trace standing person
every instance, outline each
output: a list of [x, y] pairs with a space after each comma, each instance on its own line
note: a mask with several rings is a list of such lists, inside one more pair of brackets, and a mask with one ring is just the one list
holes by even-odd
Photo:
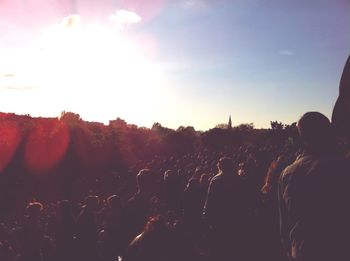
[[43, 208], [42, 204], [38, 202], [33, 202], [28, 204], [26, 208], [27, 216], [26, 214], [25, 219], [21, 232], [20, 230], [21, 244], [22, 247], [21, 252], [21, 259], [19, 260], [26, 261], [42, 261], [42, 248], [44, 236], [43, 230], [40, 221], [41, 216]]
[[258, 217], [260, 236], [260, 243], [258, 246], [261, 250], [262, 260], [277, 260], [282, 261], [287, 259], [283, 250], [280, 238], [279, 228], [278, 224], [279, 224], [278, 192], [278, 184], [279, 178], [284, 168], [289, 165], [291, 161], [288, 162], [285, 155], [281, 155], [276, 159], [272, 161], [268, 170], [267, 174], [265, 178], [265, 183], [261, 190], [261, 206], [259, 212], [259, 219]]
[[335, 144], [330, 123], [327, 117], [317, 112], [309, 112], [304, 114], [298, 122], [297, 127], [306, 151], [293, 163], [284, 170], [279, 181], [279, 192], [280, 230], [283, 244], [286, 252], [291, 260], [308, 261], [350, 260], [349, 253], [345, 251], [348, 247], [349, 223], [349, 212], [348, 177], [350, 172], [344, 160], [336, 152]]
[[252, 213], [250, 209], [251, 202], [248, 202], [250, 197], [247, 194], [247, 190], [239, 176], [234, 173], [234, 168], [233, 159], [226, 157], [222, 157], [219, 161], [217, 165], [219, 172], [216, 176], [211, 179], [204, 208], [204, 217], [212, 229], [212, 248], [213, 260], [249, 260], [251, 249], [249, 249], [250, 241], [252, 238], [251, 234], [252, 222]]
[[59, 205], [57, 218], [56, 222], [55, 237], [57, 257], [57, 261], [62, 260], [71, 261], [75, 260], [75, 254], [76, 248], [75, 243], [75, 234], [76, 224], [73, 216], [71, 210], [71, 205], [70, 201], [66, 200], [62, 200]]
[[182, 209], [182, 205], [183, 191], [181, 181], [179, 174], [177, 172], [170, 170], [166, 170], [163, 176], [163, 189], [161, 197], [161, 199], [165, 205], [166, 210], [172, 212], [178, 218], [181, 214]]
[[138, 236], [133, 239], [128, 248], [127, 253], [125, 256], [125, 261], [166, 261], [189, 260], [186, 255], [185, 256], [181, 246], [181, 242], [176, 241], [175, 233], [170, 225], [164, 220], [159, 216], [150, 218], [145, 227]]
[[123, 212], [123, 208], [121, 200], [117, 195], [113, 195], [108, 197], [107, 201], [106, 218], [104, 222], [104, 228], [103, 249], [103, 253], [106, 261], [110, 261], [117, 260], [118, 256], [122, 255], [121, 249], [122, 247], [122, 236], [123, 236], [121, 232], [123, 228], [122, 217]]
[[88, 196], [85, 200], [86, 205], [83, 206], [77, 220], [77, 244], [78, 256], [77, 260], [92, 261], [96, 261], [98, 257], [97, 241], [98, 241], [97, 225], [95, 219], [96, 212], [99, 204], [99, 198], [96, 196]]
[[137, 191], [128, 201], [125, 206], [123, 216], [123, 228], [121, 232], [123, 236], [123, 250], [126, 250], [129, 244], [142, 230], [146, 224], [149, 217], [153, 215], [153, 205], [154, 201], [157, 201], [155, 195], [158, 190], [157, 180], [157, 176], [151, 170], [147, 169], [142, 169], [136, 176], [137, 187]]
[[350, 83], [350, 56], [349, 56], [345, 65], [341, 78], [339, 88], [339, 95], [333, 109], [332, 118], [332, 124], [338, 136], [345, 141], [350, 141]]

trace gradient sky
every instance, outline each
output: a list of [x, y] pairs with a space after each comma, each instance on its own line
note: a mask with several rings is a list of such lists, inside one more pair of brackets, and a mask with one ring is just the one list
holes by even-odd
[[119, 116], [130, 123], [150, 127], [154, 121], [173, 128], [183, 125], [190, 125], [200, 130], [206, 130], [227, 121], [230, 114], [234, 125], [253, 122], [257, 127], [268, 127], [271, 120], [293, 123], [306, 111], [316, 110], [330, 116], [338, 93], [338, 86], [343, 66], [350, 52], [350, 0], [310, 0], [306, 1], [278, 0], [177, 0], [4, 0], [0, 0], [0, 111], [39, 116], [57, 116], [64, 110], [77, 112], [86, 120], [106, 122]]

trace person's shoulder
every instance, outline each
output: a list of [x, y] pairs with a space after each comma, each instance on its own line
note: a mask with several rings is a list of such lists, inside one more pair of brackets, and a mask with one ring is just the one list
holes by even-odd
[[147, 204], [147, 200], [140, 194], [138, 193], [136, 193], [127, 201], [124, 209], [128, 210], [133, 209], [137, 209], [141, 207], [146, 205]]
[[86, 208], [84, 205], [80, 210], [77, 217], [77, 220], [79, 220], [86, 215]]
[[138, 235], [130, 242], [129, 247], [130, 248], [135, 248], [139, 246], [143, 239], [143, 235], [145, 234], [141, 233]]
[[306, 165], [307, 166], [311, 164], [311, 163], [315, 161], [315, 160], [312, 155], [304, 154], [302, 154], [298, 156], [294, 162], [289, 165], [283, 170], [281, 175], [281, 179], [285, 179], [292, 175], [294, 175], [301, 172], [300, 170], [304, 169]]
[[127, 248], [126, 259], [129, 260], [134, 260], [139, 259], [138, 257], [142, 242], [143, 242], [143, 233], [137, 235], [130, 243]]
[[210, 183], [211, 185], [216, 184], [217, 184], [223, 181], [223, 175], [219, 173], [217, 174], [211, 179]]

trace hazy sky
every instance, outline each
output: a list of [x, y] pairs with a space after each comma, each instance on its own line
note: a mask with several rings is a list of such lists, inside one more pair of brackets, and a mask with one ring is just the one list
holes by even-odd
[[0, 111], [39, 116], [58, 116], [62, 110], [78, 112], [85, 120], [106, 122], [119, 116], [130, 123], [150, 127], [154, 121], [173, 128], [183, 125], [192, 125], [197, 129], [206, 130], [226, 121], [231, 113], [233, 125], [253, 122], [258, 127], [268, 127], [271, 119], [289, 123], [296, 121], [305, 111], [318, 110], [330, 117], [338, 92], [338, 85], [343, 66], [350, 52], [350, 0], [310, 0], [306, 1], [278, 0], [177, 0], [7, 0], [0, 0]]

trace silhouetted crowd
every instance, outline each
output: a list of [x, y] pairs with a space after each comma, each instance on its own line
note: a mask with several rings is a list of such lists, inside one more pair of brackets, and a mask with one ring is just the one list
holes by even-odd
[[350, 156], [347, 145], [340, 144], [333, 137], [329, 120], [320, 113], [311, 112], [304, 115], [298, 122], [298, 129], [304, 147], [291, 145], [243, 146], [222, 151], [202, 150], [196, 153], [165, 158], [157, 157], [147, 162], [139, 161], [127, 171], [129, 175], [123, 175], [118, 182], [124, 186], [107, 196], [99, 192], [102, 187], [111, 185], [97, 180], [92, 191], [80, 200], [63, 199], [58, 202], [41, 202], [34, 198], [23, 208], [23, 212], [14, 214], [0, 221], [0, 261], [71, 261], [75, 260], [94, 261], [120, 261], [215, 260], [250, 261], [319, 260], [349, 261], [350, 232], [349, 203], [349, 170]]

